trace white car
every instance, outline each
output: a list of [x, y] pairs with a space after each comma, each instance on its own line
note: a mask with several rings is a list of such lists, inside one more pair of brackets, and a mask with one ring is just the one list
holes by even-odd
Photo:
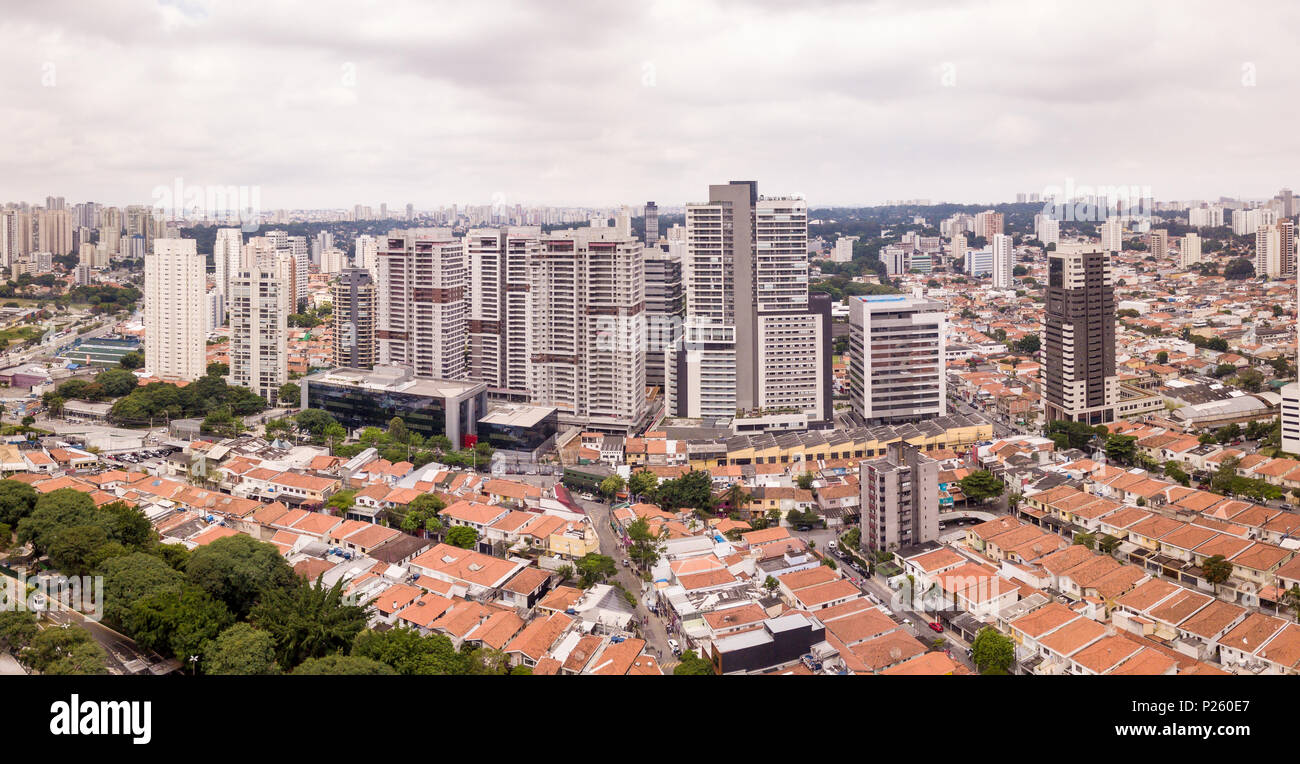
[[675, 639], [669, 638], [667, 641], [669, 647], [674, 655], [680, 655], [682, 651], [680, 645]]

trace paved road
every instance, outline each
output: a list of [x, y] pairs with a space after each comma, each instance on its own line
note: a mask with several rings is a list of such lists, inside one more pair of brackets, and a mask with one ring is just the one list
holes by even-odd
[[619, 566], [616, 579], [637, 597], [636, 618], [640, 620], [640, 633], [647, 642], [647, 651], [654, 655], [665, 672], [670, 672], [678, 662], [668, 646], [668, 637], [674, 636], [680, 644], [685, 643], [681, 635], [670, 635], [662, 619], [649, 611], [644, 604], [644, 582], [631, 567], [622, 567], [622, 561], [628, 557], [610, 524], [610, 505], [577, 497], [578, 502], [584, 507], [597, 531], [601, 553], [613, 558]]

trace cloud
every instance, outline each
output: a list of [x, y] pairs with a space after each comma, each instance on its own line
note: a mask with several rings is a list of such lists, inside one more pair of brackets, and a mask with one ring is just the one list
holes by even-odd
[[151, 189], [181, 176], [191, 184], [260, 185], [262, 202], [271, 208], [483, 204], [503, 196], [513, 204], [614, 204], [656, 199], [667, 205], [702, 198], [711, 182], [756, 177], [766, 191], [802, 191], [813, 204], [877, 203], [895, 197], [988, 202], [1066, 182], [1150, 186], [1158, 199], [1264, 196], [1289, 182], [1280, 169], [1296, 165], [1296, 69], [1289, 60], [1298, 9], [1284, 1], [1223, 8], [1207, 1], [1160, 5], [950, 2], [934, 4], [710, 0], [633, 3], [419, 2], [413, 0], [228, 3], [211, 0], [82, 3], [51, 0], [13, 7], [0, 22], [0, 60], [9, 81], [0, 116], [7, 128], [0, 191], [7, 200], [38, 199], [49, 193], [120, 204], [149, 200]]

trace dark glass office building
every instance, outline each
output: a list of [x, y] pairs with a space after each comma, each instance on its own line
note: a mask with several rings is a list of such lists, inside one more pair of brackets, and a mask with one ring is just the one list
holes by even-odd
[[312, 375], [302, 379], [302, 405], [306, 408], [324, 410], [351, 431], [370, 426], [385, 428], [393, 417], [401, 417], [409, 430], [427, 437], [445, 435], [458, 447], [465, 445], [465, 435], [477, 435], [477, 422], [486, 410], [487, 402], [486, 384], [414, 377], [410, 369], [378, 366], [373, 369], [340, 368]]
[[497, 407], [478, 421], [478, 438], [487, 442], [498, 451], [509, 452], [519, 457], [534, 459], [552, 448], [559, 428], [558, 411], [553, 407], [542, 407], [522, 405], [510, 405]]

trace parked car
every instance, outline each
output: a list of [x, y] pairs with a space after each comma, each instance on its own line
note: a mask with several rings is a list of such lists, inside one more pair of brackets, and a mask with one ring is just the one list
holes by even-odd
[[930, 629], [938, 633], [942, 633], [944, 630], [943, 626], [938, 622], [930, 622], [928, 625]]
[[681, 655], [682, 651], [679, 643], [675, 639], [669, 638], [667, 642], [674, 655]]

